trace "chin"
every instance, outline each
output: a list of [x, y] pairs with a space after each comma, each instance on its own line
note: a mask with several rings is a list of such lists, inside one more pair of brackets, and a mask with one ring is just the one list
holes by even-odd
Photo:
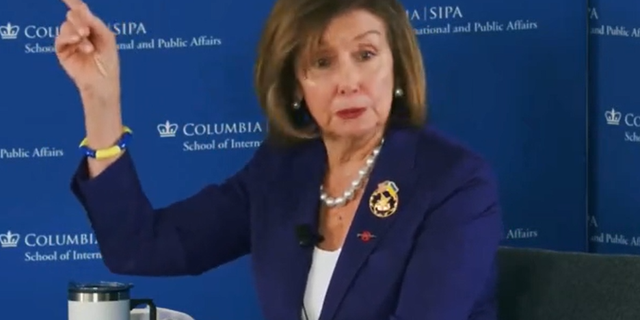
[[339, 118], [333, 118], [326, 128], [334, 137], [355, 138], [368, 135], [378, 130], [381, 130], [383, 126], [380, 125], [380, 119], [366, 111], [366, 113], [356, 119], [346, 120]]
[[364, 136], [373, 132], [379, 128], [374, 124], [370, 124], [366, 125], [362, 124], [344, 124], [334, 130], [333, 131], [336, 136], [343, 137], [354, 138]]

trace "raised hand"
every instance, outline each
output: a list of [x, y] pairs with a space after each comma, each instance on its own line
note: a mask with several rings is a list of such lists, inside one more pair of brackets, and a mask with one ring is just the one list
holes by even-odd
[[66, 21], [62, 24], [59, 35], [55, 41], [56, 54], [63, 68], [76, 84], [81, 93], [89, 92], [93, 95], [103, 99], [116, 98], [110, 95], [119, 95], [120, 84], [119, 79], [119, 65], [118, 50], [115, 36], [103, 22], [91, 12], [88, 6], [81, 0], [62, 0], [69, 9], [66, 16]]
[[[61, 27], [60, 33], [55, 41], [56, 54], [62, 67], [75, 83], [79, 90], [83, 105], [88, 146], [95, 150], [108, 148], [114, 145], [121, 135], [123, 129], [120, 106], [120, 73], [118, 51], [115, 34], [110, 31], [106, 24], [94, 15], [82, 0], [62, 0], [69, 9], [67, 13], [66, 20]], [[118, 158], [114, 157], [103, 161], [88, 158], [89, 176], [96, 176]]]

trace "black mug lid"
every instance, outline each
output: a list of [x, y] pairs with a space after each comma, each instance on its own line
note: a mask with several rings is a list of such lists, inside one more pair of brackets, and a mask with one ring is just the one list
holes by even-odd
[[84, 283], [70, 282], [68, 288], [68, 292], [73, 293], [108, 293], [128, 291], [134, 286], [132, 284], [128, 284], [115, 282], [106, 282], [92, 282]]

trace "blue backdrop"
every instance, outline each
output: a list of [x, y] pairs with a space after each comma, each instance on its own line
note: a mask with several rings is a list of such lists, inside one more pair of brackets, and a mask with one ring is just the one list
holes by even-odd
[[[508, 231], [504, 244], [574, 251], [587, 251], [586, 147], [587, 101], [587, 7], [572, 1], [544, 0], [491, 1], [452, 0], [427, 2], [410, 0], [404, 2], [420, 41], [427, 67], [431, 122], [486, 155], [499, 175]], [[101, 262], [99, 252], [82, 209], [69, 192], [69, 180], [80, 159], [76, 148], [84, 133], [81, 108], [76, 89], [58, 65], [52, 47], [57, 28], [65, 16], [66, 7], [58, 0], [10, 0], [0, 2], [0, 105], [3, 111], [0, 120], [0, 249], [2, 318], [17, 318], [27, 310], [30, 318], [66, 318], [66, 285], [69, 280], [126, 280], [136, 284], [135, 295], [152, 297], [162, 306], [186, 311], [198, 319], [261, 319], [246, 258], [198, 277], [162, 278], [129, 278], [110, 275]], [[252, 70], [258, 36], [273, 1], [197, 0], [172, 1], [92, 0], [87, 4], [117, 32], [121, 50], [124, 118], [137, 134], [131, 150], [148, 196], [159, 207], [192, 194], [207, 183], [223, 180], [248, 160], [263, 137], [265, 125], [252, 90]], [[634, 176], [627, 168], [637, 149], [624, 138], [634, 132], [627, 122], [635, 111], [630, 78], [639, 66], [631, 59], [638, 42], [630, 37], [596, 36], [592, 61], [597, 79], [591, 82], [596, 150], [590, 166], [596, 176], [594, 219], [588, 220], [600, 227], [593, 236], [605, 235], [605, 240], [618, 234], [633, 238], [633, 224], [628, 223], [633, 208]], [[632, 28], [635, 13], [630, 7], [620, 11], [619, 4], [598, 7], [602, 14], [594, 23]], [[607, 126], [602, 112], [613, 109], [622, 114], [619, 126]], [[596, 250], [633, 250], [633, 246], [601, 245]], [[37, 309], [26, 304], [38, 300]]]
[[640, 61], [637, 56], [640, 49], [640, 8], [635, 1], [608, 1], [592, 0], [589, 12], [590, 64], [591, 69], [589, 86], [590, 92], [590, 167], [591, 172], [590, 193], [591, 205], [589, 225], [591, 231], [590, 240], [592, 252], [640, 254], [640, 218], [637, 213], [640, 206], [640, 198], [637, 191], [640, 186], [640, 174], [633, 164], [640, 160], [640, 96], [637, 88], [640, 71]]

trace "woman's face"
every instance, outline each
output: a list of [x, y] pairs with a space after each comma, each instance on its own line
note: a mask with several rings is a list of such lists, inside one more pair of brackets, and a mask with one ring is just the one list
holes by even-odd
[[319, 51], [312, 53], [311, 65], [305, 68], [300, 68], [297, 74], [301, 96], [305, 101], [310, 113], [319, 126], [323, 134], [338, 137], [358, 137], [382, 128], [387, 121], [393, 97], [394, 81], [393, 58], [386, 34], [384, 22], [376, 16], [364, 10], [357, 10], [335, 18], [328, 26], [323, 36]]

